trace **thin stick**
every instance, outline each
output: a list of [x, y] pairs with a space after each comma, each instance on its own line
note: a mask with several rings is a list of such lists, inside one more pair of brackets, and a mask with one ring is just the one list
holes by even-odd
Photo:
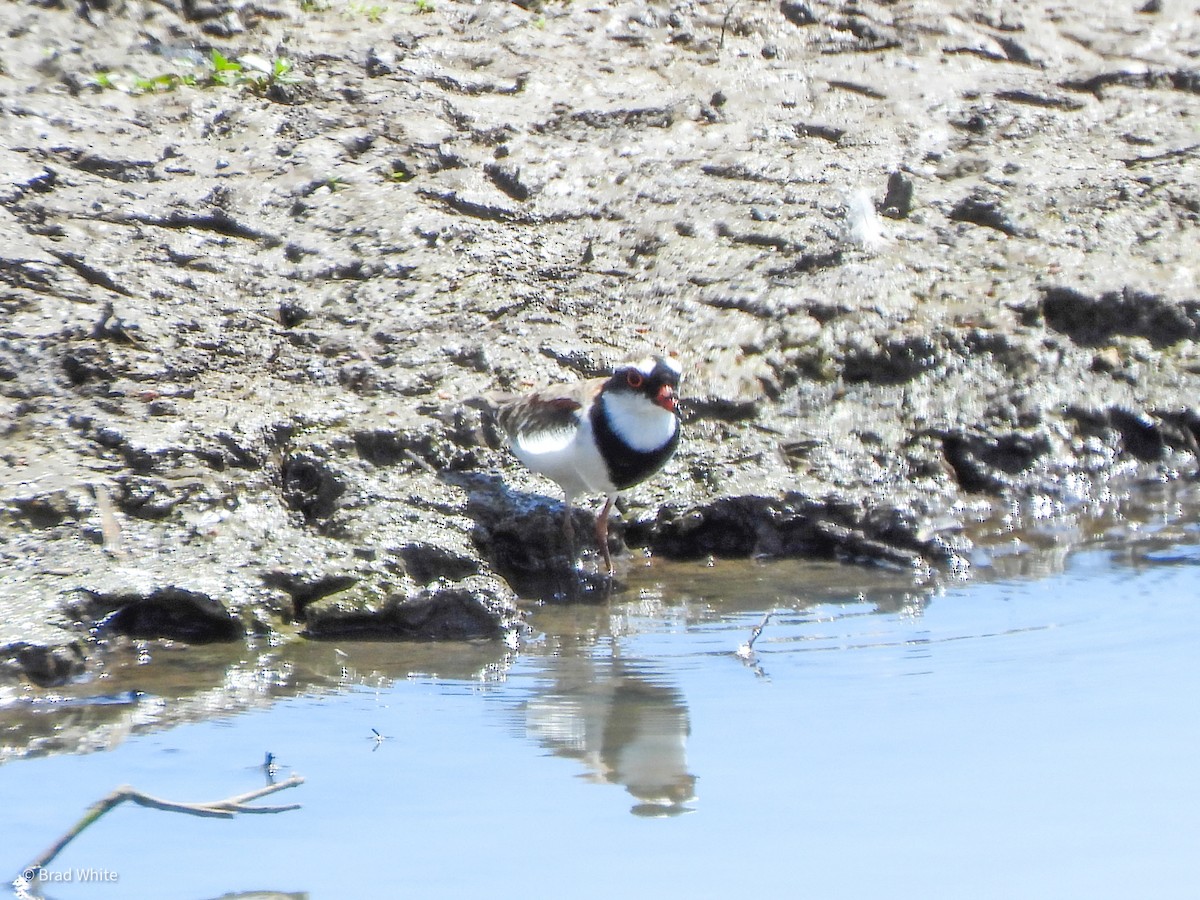
[[101, 520], [101, 528], [103, 539], [103, 547], [112, 556], [123, 561], [129, 557], [122, 545], [122, 531], [121, 526], [106, 486], [99, 483], [92, 486]]
[[119, 787], [91, 806], [81, 819], [67, 832], [25, 868], [16, 881], [27, 881], [39, 871], [46, 868], [65, 847], [88, 827], [122, 802], [129, 801], [148, 808], [208, 817], [231, 818], [238, 813], [279, 813], [299, 808], [298, 804], [274, 807], [246, 806], [248, 802], [281, 790], [297, 786], [305, 781], [301, 776], [293, 775], [285, 780], [247, 793], [222, 800], [197, 803], [184, 803], [156, 798], [127, 785]]
[[726, 11], [722, 21], [721, 30], [718, 45], [718, 52], [723, 50], [726, 32], [728, 26], [729, 20], [738, 4], [738, 0], [734, 0]]
[[751, 635], [748, 641], [740, 645], [735, 652], [738, 657], [744, 660], [750, 660], [754, 655], [753, 645], [759, 638], [774, 612], [775, 611], [771, 610], [764, 614], [763, 618], [759, 624], [753, 628]]
[[768, 623], [774, 611], [768, 611], [764, 616], [762, 620], [752, 631], [751, 636], [746, 645], [752, 652], [754, 643], [758, 640], [763, 630]]
[[428, 473], [437, 475], [439, 470], [426, 460], [422, 458], [410, 449], [406, 448], [404, 451], [405, 456], [411, 461]]

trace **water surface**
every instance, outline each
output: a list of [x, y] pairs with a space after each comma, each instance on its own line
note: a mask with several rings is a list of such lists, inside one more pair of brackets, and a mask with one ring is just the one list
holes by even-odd
[[[1200, 878], [1199, 553], [1188, 521], [1171, 516], [1169, 523], [1107, 523], [1090, 550], [1058, 555], [1053, 539], [1016, 536], [1017, 550], [987, 554], [988, 574], [966, 583], [918, 586], [910, 573], [804, 563], [655, 564], [635, 573], [628, 592], [601, 606], [537, 607], [530, 615], [537, 637], [518, 654], [495, 645], [318, 644], [206, 651], [141, 648], [155, 657], [114, 667], [109, 705], [11, 701], [4, 714], [43, 729], [46, 750], [80, 718], [106, 722], [101, 751], [12, 759], [0, 768], [0, 869], [7, 878], [70, 826], [89, 804], [123, 782], [174, 800], [215, 800], [264, 785], [263, 754], [275, 754], [279, 779], [298, 772], [306, 783], [263, 802], [301, 802], [299, 811], [224, 821], [121, 806], [84, 833], [49, 868], [77, 881], [42, 885], [46, 897], [201, 898], [259, 891], [323, 898], [362, 896], [439, 897], [787, 896], [836, 897], [1195, 897]], [[221, 672], [211, 703], [186, 686]], [[168, 727], [162, 708], [178, 704], [194, 720]], [[117, 882], [78, 884], [86, 869], [116, 873]]]

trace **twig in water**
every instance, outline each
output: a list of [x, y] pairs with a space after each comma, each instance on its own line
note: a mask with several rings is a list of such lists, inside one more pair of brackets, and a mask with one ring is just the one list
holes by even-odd
[[81, 819], [67, 832], [22, 870], [21, 874], [12, 882], [18, 896], [22, 896], [31, 881], [56, 858], [61, 851], [87, 828], [112, 809], [127, 800], [148, 808], [208, 817], [232, 818], [239, 813], [276, 813], [299, 809], [299, 804], [271, 807], [245, 805], [250, 802], [281, 790], [297, 786], [305, 781], [301, 776], [293, 775], [284, 781], [223, 800], [197, 803], [184, 803], [156, 798], [126, 785], [118, 788], [91, 806]]
[[764, 616], [761, 622], [754, 628], [748, 641], [740, 645], [737, 649], [736, 654], [739, 658], [746, 659], [750, 659], [754, 654], [753, 647], [773, 614], [773, 611], [768, 611]]

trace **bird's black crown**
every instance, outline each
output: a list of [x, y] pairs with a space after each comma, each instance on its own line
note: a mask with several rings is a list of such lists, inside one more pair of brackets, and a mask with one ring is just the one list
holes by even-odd
[[676, 361], [663, 357], [655, 356], [637, 363], [618, 367], [605, 385], [604, 390], [623, 391], [643, 394], [652, 399], [658, 396], [665, 385], [674, 391], [679, 387], [681, 371]]

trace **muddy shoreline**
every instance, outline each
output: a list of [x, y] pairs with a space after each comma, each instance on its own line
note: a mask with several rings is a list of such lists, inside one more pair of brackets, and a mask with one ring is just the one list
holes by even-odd
[[161, 638], [189, 642], [370, 637], [519, 639], [522, 599], [553, 600], [573, 577], [558, 536], [559, 496], [482, 438], [485, 429], [466, 397], [597, 373], [648, 350], [673, 351], [686, 365], [685, 444], [664, 474], [627, 495], [618, 529], [633, 553], [673, 558], [819, 556], [962, 574], [971, 546], [967, 525], [1027, 497], [1058, 511], [1104, 500], [1108, 484], [1190, 478], [1197, 467], [1200, 220], [1200, 16], [1182, 4], [1095, 3], [997, 12], [994, 3], [547, 4], [534, 10], [507, 3], [338, 4], [118, 2], [0, 7], [0, 161], [0, 684], [13, 698], [98, 673], [113, 642]]

